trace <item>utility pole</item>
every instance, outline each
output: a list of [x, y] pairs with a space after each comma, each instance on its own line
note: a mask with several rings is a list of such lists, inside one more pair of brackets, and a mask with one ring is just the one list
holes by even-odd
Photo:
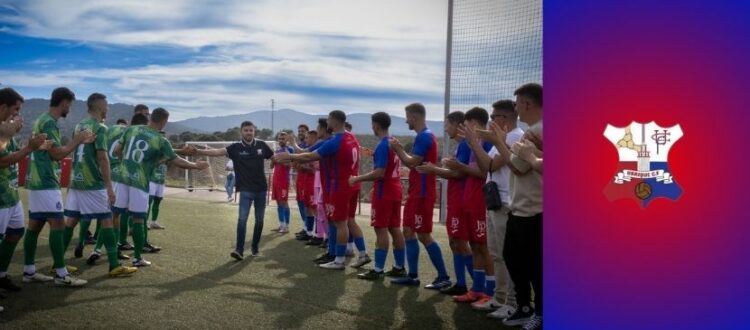
[[272, 138], [275, 131], [274, 130], [274, 103], [275, 103], [274, 99], [271, 99], [271, 122]]
[[[449, 0], [448, 3], [447, 39], [446, 52], [445, 83], [444, 106], [444, 116], [443, 120], [445, 121], [450, 111], [450, 89], [452, 62], [453, 20], [453, 14], [454, 0]], [[447, 212], [446, 208], [447, 204], [447, 180], [441, 180], [440, 183], [441, 190], [440, 197], [441, 202], [440, 204], [439, 221], [443, 223]], [[443, 140], [443, 158], [450, 156], [450, 139], [448, 135], [444, 133]]]

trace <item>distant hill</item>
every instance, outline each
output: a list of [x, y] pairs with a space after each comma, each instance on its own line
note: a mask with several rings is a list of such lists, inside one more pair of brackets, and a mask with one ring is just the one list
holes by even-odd
[[[22, 107], [21, 114], [24, 120], [24, 126], [20, 134], [19, 140], [24, 140], [30, 135], [32, 126], [36, 118], [49, 109], [49, 100], [43, 99], [26, 99]], [[87, 116], [87, 109], [85, 101], [76, 100], [73, 104], [67, 118], [61, 118], [57, 121], [61, 131], [61, 137], [70, 137], [75, 126], [79, 122]], [[119, 118], [123, 118], [129, 121], [133, 114], [133, 105], [118, 103], [109, 105], [109, 109], [105, 123], [108, 126], [114, 125]], [[165, 130], [170, 134], [178, 134], [186, 131], [199, 132], [206, 132], [199, 128], [191, 128], [175, 123], [169, 122]]]
[[[199, 129], [209, 132], [224, 131], [230, 128], [238, 127], [242, 121], [248, 120], [253, 122], [259, 128], [271, 128], [271, 110], [263, 110], [240, 115], [214, 116], [205, 116], [178, 121], [174, 123], [188, 128]], [[306, 124], [313, 129], [317, 124], [317, 119], [326, 115], [315, 115], [304, 113], [290, 109], [281, 109], [274, 112], [274, 128], [276, 132], [282, 129], [291, 129], [296, 131], [296, 127], [300, 124]], [[347, 114], [347, 120], [352, 124], [354, 133], [359, 134], [372, 134], [370, 118], [371, 114], [365, 113], [356, 113], [352, 114]], [[390, 131], [391, 135], [409, 135], [414, 133], [407, 128], [404, 117], [392, 116], [392, 125]], [[442, 121], [428, 121], [428, 125], [436, 135], [442, 136], [443, 132], [443, 125]]]

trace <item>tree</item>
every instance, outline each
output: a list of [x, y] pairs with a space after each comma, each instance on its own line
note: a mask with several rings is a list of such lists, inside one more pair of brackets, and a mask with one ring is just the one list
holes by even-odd
[[272, 139], [273, 135], [273, 131], [272, 130], [267, 128], [264, 128], [257, 131], [256, 136], [258, 139], [263, 140], [268, 140]]

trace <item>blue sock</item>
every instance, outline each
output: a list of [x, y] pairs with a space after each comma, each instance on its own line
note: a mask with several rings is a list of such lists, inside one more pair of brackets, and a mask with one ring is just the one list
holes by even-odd
[[281, 206], [277, 206], [277, 212], [280, 225], [283, 225], [284, 223], [284, 212], [282, 207]]
[[473, 291], [479, 293], [484, 292], [484, 286], [486, 281], [485, 277], [485, 273], [483, 269], [476, 269], [474, 270], [473, 279], [473, 283], [471, 291]]
[[315, 217], [313, 216], [307, 216], [306, 219], [305, 227], [308, 232], [312, 232], [314, 228], [315, 221]]
[[366, 249], [364, 237], [357, 237], [359, 238], [354, 238], [354, 242], [358, 251], [362, 252], [366, 251]]
[[470, 255], [465, 255], [463, 256], [464, 260], [464, 265], [466, 266], [466, 270], [471, 277], [473, 278], [474, 271], [473, 266], [473, 257], [470, 253]]
[[439, 245], [436, 240], [432, 242], [432, 243], [425, 247], [432, 262], [438, 273], [438, 277], [444, 279], [449, 278], [442, 255], [442, 252]]
[[348, 238], [348, 243], [354, 243], [355, 238], [354, 237], [351, 233], [350, 231]]
[[328, 239], [328, 253], [331, 255], [335, 255], [335, 249], [337, 237], [337, 230], [334, 224], [330, 223], [329, 222]]
[[495, 277], [493, 276], [488, 276], [486, 277], [485, 288], [485, 294], [486, 294], [491, 297], [494, 295], [496, 287]]
[[291, 208], [287, 207], [285, 209], [284, 207], [285, 223], [287, 227], [290, 223], [290, 219], [291, 215], [290, 209]]
[[416, 238], [414, 239], [410, 239], [406, 241], [406, 254], [408, 265], [408, 273], [410, 277], [418, 277], [418, 272], [419, 250], [419, 242]]
[[384, 269], [388, 251], [384, 249], [380, 249], [376, 248], [374, 254], [375, 259], [375, 263], [374, 270], [380, 272]]
[[463, 255], [455, 254], [453, 256], [454, 267], [456, 279], [456, 285], [461, 286], [466, 286], [465, 268]]
[[346, 244], [337, 244], [336, 247], [336, 253], [335, 262], [339, 263], [343, 263], [345, 261], [346, 249]]
[[303, 201], [297, 201], [298, 206], [300, 214], [300, 218], [302, 222], [303, 226], [306, 226], [306, 222], [305, 221], [307, 216], [306, 215], [304, 203]]
[[393, 250], [394, 262], [394, 266], [397, 268], [403, 269], [404, 268], [405, 256], [405, 250], [403, 249], [395, 249]]

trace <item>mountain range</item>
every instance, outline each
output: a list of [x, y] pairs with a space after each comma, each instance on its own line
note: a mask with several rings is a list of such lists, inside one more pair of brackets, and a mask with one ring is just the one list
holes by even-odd
[[[223, 132], [231, 128], [238, 127], [242, 121], [248, 120], [253, 122], [258, 128], [271, 128], [271, 110], [262, 110], [245, 114], [218, 116], [203, 116], [179, 121], [169, 122], [165, 129], [168, 135], [186, 132], [200, 133]], [[274, 130], [291, 129], [295, 131], [299, 124], [306, 124], [313, 129], [317, 126], [317, 119], [325, 117], [325, 115], [308, 114], [291, 109], [281, 109], [274, 112]], [[20, 135], [20, 139], [25, 139], [30, 133], [34, 120], [49, 109], [49, 99], [27, 99], [23, 105], [21, 113], [25, 123]], [[67, 117], [59, 119], [58, 123], [63, 137], [70, 137], [76, 124], [87, 116], [86, 105], [85, 101], [75, 100]], [[105, 123], [107, 126], [114, 125], [120, 117], [128, 120], [132, 117], [134, 105], [116, 103], [109, 105], [109, 109]], [[370, 118], [371, 114], [365, 113], [347, 114], [347, 121], [352, 124], [354, 134], [372, 134]], [[410, 135], [415, 134], [407, 128], [404, 117], [392, 116], [392, 122], [390, 130], [391, 135]], [[428, 121], [427, 125], [431, 128], [436, 135], [442, 136], [443, 130], [443, 121]]]
[[[205, 131], [209, 132], [222, 131], [234, 127], [238, 127], [241, 122], [247, 120], [251, 121], [259, 128], [271, 128], [271, 110], [254, 111], [247, 114], [220, 116], [205, 116], [178, 121], [174, 123], [182, 127], [190, 128], [194, 131]], [[274, 112], [274, 130], [290, 129], [296, 132], [296, 129], [299, 124], [306, 124], [312, 129], [317, 126], [317, 120], [327, 116], [309, 114], [290, 109], [281, 109]], [[370, 114], [366, 113], [354, 113], [352, 114], [347, 114], [347, 121], [352, 124], [353, 132], [357, 134], [372, 134]], [[414, 133], [408, 129], [404, 117], [391, 116], [392, 121], [390, 131], [391, 135], [410, 135]], [[443, 130], [443, 125], [442, 121], [428, 121], [427, 125], [431, 128], [436, 135], [442, 136]]]

